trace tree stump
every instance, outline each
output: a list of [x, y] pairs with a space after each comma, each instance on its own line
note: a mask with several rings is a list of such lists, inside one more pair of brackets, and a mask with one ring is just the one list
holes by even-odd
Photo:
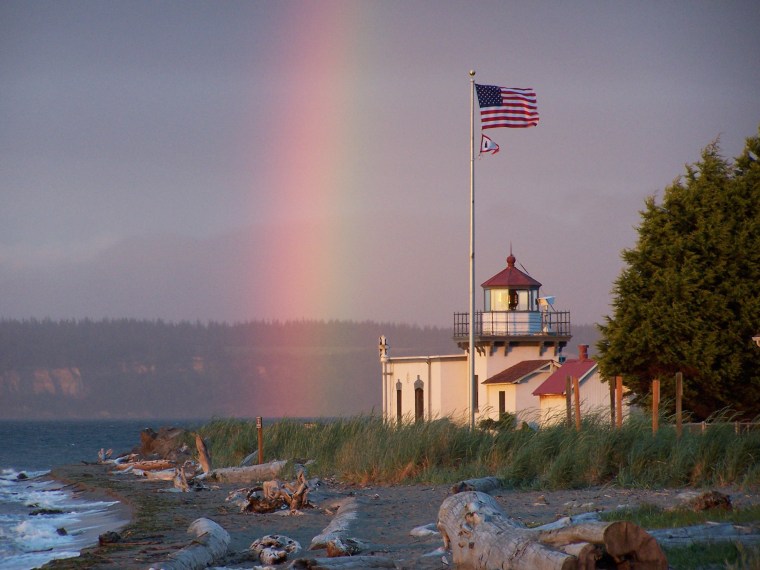
[[480, 492], [463, 492], [451, 496], [444, 500], [439, 511], [438, 527], [444, 540], [445, 547], [451, 551], [454, 564], [459, 569], [485, 570], [496, 568], [515, 570], [569, 570], [601, 568], [615, 568], [635, 570], [668, 570], [667, 560], [655, 539], [644, 530], [631, 522], [596, 522], [579, 524], [552, 530], [530, 529], [504, 512], [492, 496]]

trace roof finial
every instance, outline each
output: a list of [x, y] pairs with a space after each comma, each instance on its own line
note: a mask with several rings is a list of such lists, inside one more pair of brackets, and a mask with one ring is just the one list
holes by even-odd
[[510, 251], [509, 255], [507, 259], [507, 263], [508, 267], [514, 267], [514, 266], [516, 259], [513, 254], [512, 251], [512, 243], [510, 240]]

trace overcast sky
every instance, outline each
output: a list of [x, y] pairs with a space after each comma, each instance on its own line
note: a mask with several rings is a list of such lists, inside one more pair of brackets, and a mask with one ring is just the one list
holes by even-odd
[[519, 262], [578, 324], [598, 322], [609, 312], [610, 290], [621, 269], [620, 250], [635, 245], [635, 228], [646, 196], [661, 193], [718, 136], [725, 156], [736, 156], [760, 125], [760, 15], [756, 1], [596, 2], [324, 1], [232, 2], [55, 2], [0, 1], [0, 318], [160, 318], [168, 320], [333, 319], [370, 320], [451, 326], [454, 312], [468, 309], [470, 68], [478, 83], [535, 89], [541, 118], [537, 128], [488, 130], [502, 151], [476, 160], [476, 280], [478, 285], [505, 267], [510, 245]]

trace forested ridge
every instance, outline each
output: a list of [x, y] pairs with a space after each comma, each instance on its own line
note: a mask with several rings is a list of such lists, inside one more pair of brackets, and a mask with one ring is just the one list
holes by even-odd
[[[202, 418], [216, 416], [252, 417], [257, 415], [301, 417], [351, 415], [381, 410], [380, 371], [377, 348], [378, 336], [386, 334], [393, 356], [457, 354], [451, 329], [387, 323], [340, 321], [258, 321], [233, 324], [124, 319], [108, 320], [0, 320], [0, 418]], [[584, 336], [594, 329], [591, 325], [577, 327], [578, 342], [590, 343]]]
[[308, 416], [368, 413], [380, 406], [379, 373], [377, 338], [385, 333], [393, 344], [395, 354], [452, 352], [453, 345], [449, 329], [366, 322], [315, 321], [224, 323], [176, 323], [130, 319], [53, 321], [49, 320], [0, 320], [0, 418], [195, 417], [224, 416]]

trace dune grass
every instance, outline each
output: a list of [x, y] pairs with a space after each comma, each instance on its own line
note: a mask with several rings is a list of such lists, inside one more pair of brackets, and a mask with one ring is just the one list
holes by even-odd
[[[705, 433], [685, 433], [678, 439], [673, 426], [662, 420], [660, 430], [653, 436], [650, 417], [632, 414], [620, 429], [612, 428], [603, 416], [585, 417], [580, 432], [561, 424], [539, 429], [514, 429], [512, 422], [491, 424], [491, 429], [471, 430], [447, 419], [422, 422], [387, 423], [375, 416], [308, 422], [284, 419], [263, 427], [264, 460], [285, 459], [300, 463], [313, 459], [309, 474], [362, 484], [448, 484], [475, 477], [498, 476], [506, 486], [518, 489], [562, 489], [604, 485], [640, 488], [734, 486], [751, 489], [760, 484], [760, 430], [738, 434], [718, 416]], [[727, 544], [665, 549], [671, 567], [684, 569], [717, 568], [747, 570], [760, 568], [760, 549], [739, 544]], [[257, 448], [257, 432], [254, 420], [216, 419], [198, 429], [210, 447], [215, 466], [234, 466]], [[705, 516], [687, 512], [668, 513], [646, 505], [632, 512], [617, 512], [614, 517], [630, 519], [646, 529], [699, 524]], [[760, 521], [760, 507], [723, 515], [710, 511], [711, 521], [717, 516], [739, 523]]]
[[[673, 427], [664, 423], [656, 434], [652, 434], [649, 419], [643, 415], [631, 415], [619, 430], [600, 417], [592, 415], [584, 419], [581, 431], [558, 424], [540, 429], [507, 427], [471, 430], [448, 419], [419, 422], [389, 423], [376, 416], [367, 416], [308, 422], [284, 419], [264, 426], [264, 459], [314, 460], [309, 472], [323, 477], [332, 476], [360, 484], [449, 483], [474, 477], [498, 476], [508, 488], [563, 489], [612, 484], [625, 487], [737, 486], [750, 487], [760, 484], [760, 430], [736, 434], [731, 426], [715, 423], [704, 433], [685, 433], [678, 439]], [[215, 466], [235, 466], [257, 448], [257, 433], [254, 420], [216, 419], [198, 428], [211, 450]]]

